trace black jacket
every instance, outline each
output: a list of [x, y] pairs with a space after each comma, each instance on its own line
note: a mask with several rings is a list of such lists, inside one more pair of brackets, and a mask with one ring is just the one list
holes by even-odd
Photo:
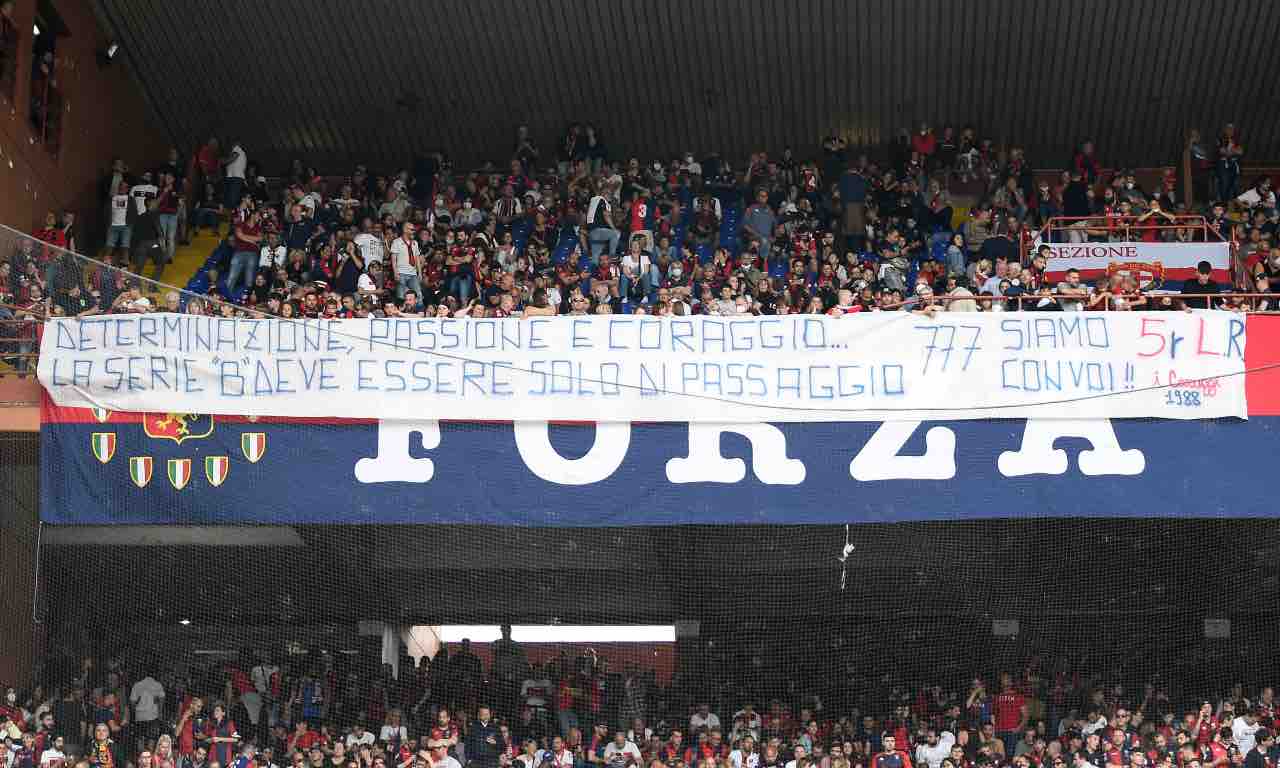
[[[483, 724], [478, 720], [473, 721], [469, 730], [465, 743], [468, 765], [477, 768], [495, 768], [498, 764], [500, 755], [505, 748], [505, 744], [499, 731], [497, 721], [490, 719], [487, 724]], [[493, 739], [493, 743], [488, 742], [489, 737]]]

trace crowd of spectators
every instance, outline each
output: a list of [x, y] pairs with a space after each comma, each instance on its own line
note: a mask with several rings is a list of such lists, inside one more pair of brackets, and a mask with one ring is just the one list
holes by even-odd
[[[755, 154], [739, 165], [717, 155], [648, 162], [614, 159], [595, 126], [572, 125], [551, 151], [543, 152], [520, 126], [509, 163], [464, 173], [438, 152], [392, 174], [380, 175], [359, 164], [342, 179], [327, 179], [296, 160], [273, 186], [239, 143], [210, 140], [185, 164], [174, 149], [165, 163], [134, 177], [122, 163], [115, 164], [102, 183], [109, 225], [102, 243], [77, 243], [74, 216], [52, 217], [34, 237], [53, 248], [25, 241], [0, 268], [0, 321], [109, 312], [173, 311], [334, 318], [376, 316], [496, 317], [571, 314], [731, 315], [894, 311], [1113, 310], [1218, 307], [1242, 311], [1273, 310], [1277, 301], [1269, 296], [1178, 299], [1176, 293], [1280, 292], [1280, 218], [1270, 180], [1262, 176], [1241, 192], [1239, 165], [1243, 150], [1233, 126], [1224, 127], [1216, 149], [1190, 138], [1196, 183], [1212, 196], [1193, 208], [1182, 200], [1172, 173], [1145, 189], [1131, 171], [1104, 171], [1089, 140], [1080, 144], [1057, 180], [1034, 175], [1019, 147], [1000, 150], [970, 127], [904, 131], [877, 157], [851, 151], [839, 137], [828, 137], [814, 156]], [[1043, 255], [1025, 249], [1027, 233], [1042, 233], [1047, 220], [1060, 216], [1075, 217], [1043, 239], [1072, 241], [1185, 240], [1240, 236], [1239, 285], [1220, 284], [1208, 273], [1181, 285], [1143, 286], [1136, 275], [1117, 273], [1090, 284], [1070, 275], [1055, 284], [1047, 279]], [[157, 302], [149, 283], [117, 269], [94, 269], [59, 257], [61, 247], [97, 249], [105, 262], [161, 282], [178, 243], [203, 228], [222, 228], [226, 238], [181, 295]], [[6, 323], [10, 351], [30, 351], [35, 334], [28, 325]], [[1176, 216], [1203, 214], [1203, 227]]]
[[0, 727], [6, 747], [3, 768], [619, 768], [907, 768], [1138, 768], [1270, 768], [1280, 756], [1272, 734], [1280, 721], [1280, 711], [1271, 686], [1249, 691], [1239, 684], [1209, 697], [1178, 692], [1157, 676], [1131, 690], [1115, 678], [1028, 663], [1020, 672], [955, 678], [952, 686], [878, 678], [859, 695], [818, 695], [791, 685], [785, 695], [720, 694], [709, 698], [683, 689], [681, 675], [661, 681], [652, 670], [613, 670], [601, 656], [564, 654], [533, 664], [506, 633], [491, 645], [488, 668], [466, 643], [415, 663], [405, 657], [397, 675], [389, 663], [376, 670], [326, 654], [293, 656], [281, 666], [264, 653], [243, 652], [239, 659], [197, 669], [184, 663], [131, 667], [118, 654], [100, 665], [90, 657], [55, 688], [21, 693], [9, 687], [0, 706]]

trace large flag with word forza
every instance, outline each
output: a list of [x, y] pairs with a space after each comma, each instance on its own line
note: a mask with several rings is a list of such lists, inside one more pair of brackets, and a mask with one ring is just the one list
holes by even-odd
[[[878, 315], [859, 321], [795, 318], [722, 319], [721, 328], [623, 325], [602, 318], [581, 326], [566, 317], [539, 329], [472, 325], [356, 326], [257, 326], [257, 343], [276, 346], [254, 360], [247, 330], [236, 323], [201, 327], [202, 343], [174, 323], [171, 338], [135, 317], [48, 327], [42, 347], [42, 519], [52, 523], [472, 523], [529, 526], [581, 526], [937, 520], [1032, 516], [1273, 516], [1276, 508], [1251, 489], [1267, 474], [1280, 417], [1280, 322], [1277, 318], [1181, 312], [1138, 314]], [[142, 331], [172, 354], [134, 350]], [[287, 357], [278, 342], [292, 332], [300, 350]]]

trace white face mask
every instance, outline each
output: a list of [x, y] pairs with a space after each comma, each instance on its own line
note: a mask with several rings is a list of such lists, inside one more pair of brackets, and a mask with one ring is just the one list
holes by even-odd
[[435, 201], [436, 205], [439, 206], [443, 206], [445, 200], [441, 197], [437, 197]]
[[9, 704], [12, 704], [16, 702], [16, 693], [10, 692], [6, 694], [6, 699]]
[[1133, 182], [1126, 182], [1125, 186], [1127, 190], [1128, 189], [1133, 189], [1135, 185]]
[[471, 207], [471, 203], [469, 202], [464, 202], [463, 204], [463, 208], [466, 209], [470, 209]]

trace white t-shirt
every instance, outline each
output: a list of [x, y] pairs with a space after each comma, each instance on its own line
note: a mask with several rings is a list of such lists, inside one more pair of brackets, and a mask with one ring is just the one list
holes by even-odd
[[111, 201], [111, 226], [125, 226], [127, 223], [128, 211], [128, 205], [130, 197], [128, 193], [113, 195]]
[[129, 194], [135, 201], [135, 205], [136, 213], [140, 214], [145, 213], [147, 201], [157, 197], [158, 193], [158, 188], [153, 184], [137, 184], [130, 189]]
[[1268, 190], [1265, 196], [1259, 193], [1256, 186], [1239, 195], [1236, 200], [1250, 207], [1258, 206], [1260, 203], [1265, 207], [1275, 207], [1276, 203], [1276, 197], [1274, 191]]
[[760, 761], [760, 754], [756, 752], [752, 752], [747, 755], [744, 763], [742, 750], [736, 749], [729, 754], [729, 759], [734, 768], [757, 768]]
[[549, 679], [544, 678], [540, 679], [527, 679], [523, 681], [521, 694], [527, 706], [535, 708], [543, 708], [547, 706], [547, 697], [552, 689], [552, 684]]
[[149, 675], [135, 683], [131, 690], [130, 701], [134, 707], [134, 720], [138, 722], [149, 722], [158, 719], [160, 715], [160, 705], [164, 699], [164, 690], [161, 684]]
[[710, 712], [705, 716], [695, 712], [690, 718], [690, 729], [691, 733], [696, 733], [699, 729], [704, 727], [710, 729], [720, 728], [721, 724], [719, 718], [714, 712]]
[[384, 249], [384, 245], [382, 239], [370, 233], [362, 233], [355, 236], [353, 240], [360, 250], [365, 261], [366, 265], [373, 262], [383, 262], [385, 256]]
[[477, 227], [483, 222], [483, 214], [477, 209], [463, 206], [453, 216], [455, 224], [460, 227], [463, 226]]
[[1241, 754], [1247, 755], [1255, 746], [1256, 738], [1255, 734], [1262, 726], [1257, 723], [1250, 725], [1242, 715], [1234, 718], [1231, 725], [1233, 738]]
[[[265, 246], [261, 249], [259, 267], [283, 267], [287, 261], [287, 248], [283, 245], [277, 245], [274, 249], [269, 246]], [[253, 683], [260, 694], [269, 694], [271, 686], [271, 677], [278, 669], [274, 667], [254, 667]], [[264, 670], [260, 680], [259, 670]]]
[[226, 176], [229, 178], [235, 178], [244, 179], [247, 166], [247, 155], [240, 144], [235, 144], [232, 149], [232, 159], [228, 164], [226, 168]]
[[402, 725], [401, 726], [383, 725], [380, 730], [379, 741], [386, 742], [397, 741], [402, 744], [408, 740], [408, 732], [406, 727]]
[[419, 255], [419, 247], [416, 240], [406, 241], [402, 236], [392, 241], [391, 250], [391, 255], [396, 275], [414, 275], [418, 273], [415, 264]]
[[40, 766], [45, 767], [54, 768], [64, 763], [66, 759], [66, 754], [51, 747], [41, 753]]
[[442, 760], [433, 763], [433, 768], [462, 768], [462, 767], [458, 760], [447, 754]]
[[[260, 694], [269, 696], [272, 692], [272, 677], [279, 673], [279, 667], [272, 664], [259, 664], [251, 669], [251, 679], [256, 689]], [[264, 244], [261, 253], [260, 266], [284, 266], [287, 260], [287, 249], [283, 244], [279, 245], [273, 250], [268, 246]]]
[[375, 735], [370, 731], [367, 730], [359, 736], [354, 733], [348, 734], [346, 738], [346, 745], [348, 749], [352, 749], [361, 745], [373, 745], [375, 741]]
[[637, 746], [632, 741], [625, 741], [621, 748], [613, 740], [605, 748], [603, 755], [604, 761], [609, 764], [619, 766], [626, 765], [631, 762], [638, 763], [642, 760], [641, 754]]
[[922, 768], [926, 765], [930, 768], [940, 768], [942, 760], [948, 756], [952, 746], [955, 742], [955, 736], [949, 731], [944, 731], [939, 734], [939, 740], [937, 745], [932, 747], [927, 744], [920, 744], [916, 750], [916, 764]]

